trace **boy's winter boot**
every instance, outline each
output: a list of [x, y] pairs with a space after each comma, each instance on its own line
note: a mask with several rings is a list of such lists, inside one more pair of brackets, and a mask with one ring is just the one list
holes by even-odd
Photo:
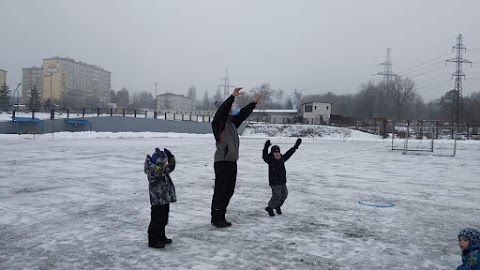
[[165, 228], [163, 228], [162, 230], [161, 228], [160, 235], [160, 241], [165, 244], [170, 244], [172, 243], [172, 239], [167, 238], [165, 235]]
[[265, 209], [268, 213], [269, 215], [273, 217], [274, 215], [275, 217], [274, 211], [273, 213], [273, 208], [267, 207]]
[[275, 209], [277, 213], [277, 214], [282, 215], [282, 212], [280, 207], [279, 207], [275, 208]]

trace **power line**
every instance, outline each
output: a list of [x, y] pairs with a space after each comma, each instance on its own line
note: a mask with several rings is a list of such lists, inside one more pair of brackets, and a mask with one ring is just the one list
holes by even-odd
[[416, 82], [416, 84], [420, 84], [431, 81], [436, 80], [440, 78], [445, 78], [447, 74], [443, 74], [439, 76], [434, 78], [418, 82]]
[[438, 70], [442, 68], [444, 68], [444, 66], [440, 66], [442, 67], [438, 67], [434, 69], [418, 74], [414, 76], [409, 77], [411, 78], [414, 78], [425, 74], [430, 72]]
[[432, 87], [425, 89], [424, 89], [420, 91], [417, 90], [418, 93], [419, 91], [419, 93], [428, 91], [432, 90], [436, 90], [445, 86], [445, 87], [451, 84], [450, 83], [450, 82], [446, 83], [445, 84]]
[[[408, 70], [410, 70], [422, 65], [430, 63], [438, 59], [445, 57], [447, 55], [451, 54], [451, 52], [450, 52], [443, 54], [428, 61], [420, 63], [409, 68], [404, 69], [396, 73], [402, 73]], [[443, 63], [443, 60], [442, 61]]]

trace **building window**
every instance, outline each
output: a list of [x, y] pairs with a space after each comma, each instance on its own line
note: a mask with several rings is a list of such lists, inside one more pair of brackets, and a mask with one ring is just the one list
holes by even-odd
[[329, 108], [329, 106], [326, 106], [327, 111]]
[[305, 112], [312, 112], [312, 105], [305, 105]]

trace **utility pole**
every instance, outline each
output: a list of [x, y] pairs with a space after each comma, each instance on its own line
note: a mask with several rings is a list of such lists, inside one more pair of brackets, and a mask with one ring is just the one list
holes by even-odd
[[[380, 73], [375, 74], [378, 75], [382, 75], [383, 77], [383, 84], [384, 90], [389, 97], [390, 94], [390, 86], [392, 81], [391, 79], [392, 77], [396, 77], [399, 75], [394, 74], [392, 70], [392, 63], [391, 59], [390, 48], [387, 48], [385, 62], [381, 63], [381, 65], [384, 65], [384, 71]], [[385, 111], [382, 113], [389, 115], [392, 111], [392, 106], [391, 102], [386, 102], [386, 104], [381, 105], [377, 108], [374, 109], [375, 113], [373, 114], [381, 114], [382, 108], [383, 107]]]
[[228, 67], [226, 70], [225, 77], [220, 80], [224, 81], [223, 88], [224, 88], [223, 99], [224, 100], [230, 95], [230, 91], [229, 88], [234, 86], [230, 85], [229, 84], [229, 80], [228, 71]]
[[463, 116], [463, 107], [462, 84], [462, 76], [465, 80], [465, 75], [462, 70], [462, 66], [464, 63], [468, 63], [472, 64], [472, 62], [465, 59], [463, 59], [463, 53], [466, 52], [466, 48], [463, 44], [463, 37], [461, 33], [457, 38], [457, 44], [453, 47], [452, 52], [456, 49], [456, 58], [445, 60], [448, 62], [452, 62], [456, 63], [456, 71], [452, 74], [452, 78], [455, 77], [455, 88], [453, 89], [454, 93], [454, 99], [452, 103], [452, 114], [451, 118], [456, 121], [457, 127]]
[[392, 64], [390, 52], [391, 49], [389, 48], [385, 49], [387, 50], [386, 55], [385, 62], [381, 63], [381, 65], [384, 65], [384, 71], [380, 73], [375, 74], [378, 75], [383, 75], [383, 81], [387, 87], [390, 85], [391, 81], [391, 77], [395, 77], [399, 75], [394, 74], [392, 70]]

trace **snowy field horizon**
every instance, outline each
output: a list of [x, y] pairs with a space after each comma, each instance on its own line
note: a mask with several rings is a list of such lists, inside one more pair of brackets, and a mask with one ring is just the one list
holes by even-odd
[[[391, 140], [353, 130], [322, 126], [319, 136], [306, 136], [304, 131], [286, 128], [280, 130], [269, 125], [252, 125], [241, 135], [237, 185], [226, 216], [233, 224], [231, 228], [217, 229], [210, 224], [210, 207], [214, 181], [213, 160], [215, 145], [213, 135], [140, 132], [85, 132], [32, 135], [0, 134], [0, 265], [0, 269], [309, 269], [453, 269], [462, 263], [456, 234], [465, 227], [480, 228], [478, 185], [480, 174], [480, 141], [458, 141], [456, 157], [451, 157], [453, 140], [435, 140], [435, 152], [404, 155], [391, 149]], [[170, 149], [177, 158], [177, 167], [171, 175], [176, 188], [178, 202], [171, 204], [167, 236], [173, 239], [173, 243], [160, 250], [148, 248], [146, 233], [150, 216], [147, 180], [142, 168], [145, 155], [152, 153], [155, 147]], [[281, 216], [269, 217], [264, 209], [271, 195], [268, 183], [267, 166], [260, 157], [266, 139], [280, 146], [283, 153], [293, 146], [297, 135], [304, 137], [302, 145], [286, 164], [289, 193]], [[390, 207], [372, 207], [367, 204], [377, 204]]]

